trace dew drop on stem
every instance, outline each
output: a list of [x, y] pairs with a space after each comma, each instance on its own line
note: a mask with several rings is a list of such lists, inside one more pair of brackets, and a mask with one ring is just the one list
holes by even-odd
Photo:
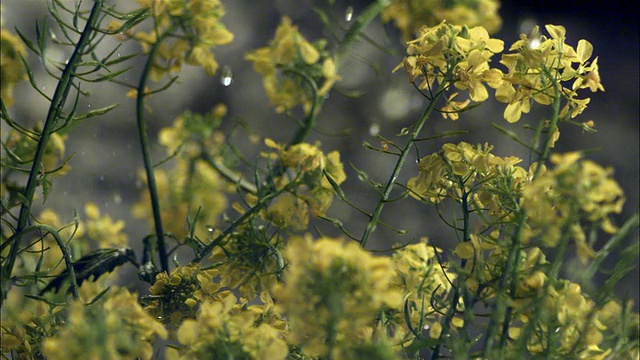
[[353, 5], [352, 7], [351, 5], [347, 7], [345, 13], [345, 19], [348, 23], [349, 22], [352, 20], [354, 11]]
[[225, 65], [222, 70], [221, 74], [220, 81], [223, 86], [230, 86], [233, 80], [233, 73], [230, 66]]

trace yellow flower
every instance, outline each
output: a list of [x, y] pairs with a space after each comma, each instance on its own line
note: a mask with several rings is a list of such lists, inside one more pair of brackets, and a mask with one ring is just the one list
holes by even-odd
[[[289, 320], [291, 328], [288, 341], [302, 348], [303, 352], [313, 356], [326, 356], [331, 353], [335, 355], [343, 349], [366, 340], [366, 335], [358, 335], [360, 331], [372, 322], [384, 306], [400, 307], [402, 299], [400, 292], [389, 287], [393, 277], [390, 258], [374, 257], [354, 242], [345, 242], [337, 239], [325, 238], [314, 240], [308, 236], [303, 238], [294, 238], [290, 240], [285, 251], [285, 257], [289, 262], [285, 270], [284, 283], [278, 285], [274, 291], [275, 297], [279, 300], [278, 306]], [[327, 340], [327, 336], [332, 336], [334, 340]]]
[[169, 354], [170, 358], [177, 359], [226, 358], [261, 359], [286, 359], [288, 352], [288, 347], [282, 336], [282, 332], [270, 324], [257, 321], [258, 315], [253, 311], [243, 306], [233, 295], [230, 294], [223, 299], [216, 301], [209, 301], [202, 303], [196, 318], [192, 320], [185, 320], [180, 326], [177, 332], [177, 339], [184, 347], [176, 349]]
[[[577, 90], [588, 88], [593, 92], [599, 90], [604, 91], [598, 71], [597, 57], [590, 65], [589, 61], [593, 48], [587, 40], [579, 40], [577, 50], [564, 43], [566, 31], [562, 26], [552, 25], [546, 25], [546, 30], [552, 37], [548, 38], [539, 33], [538, 27], [534, 28], [530, 36], [522, 34], [519, 39], [508, 49], [515, 52], [502, 55], [501, 63], [507, 67], [508, 72], [503, 77], [503, 81], [496, 90], [496, 100], [507, 104], [503, 117], [509, 122], [517, 122], [523, 113], [529, 113], [532, 100], [545, 106], [551, 104], [555, 98], [554, 87], [558, 87], [559, 93], [568, 101], [562, 111], [563, 116], [571, 110], [572, 118], [582, 112], [588, 103], [588, 99], [576, 99]], [[573, 80], [571, 88], [566, 87], [567, 83]]]
[[[410, 82], [417, 82], [420, 89], [432, 89], [435, 81], [439, 83], [450, 82], [457, 88], [461, 90], [468, 90], [472, 101], [479, 102], [488, 99], [488, 94], [485, 84], [496, 89], [502, 86], [501, 72], [496, 69], [490, 69], [489, 63], [493, 54], [503, 51], [503, 41], [490, 38], [487, 30], [481, 27], [467, 28], [443, 22], [438, 25], [430, 28], [422, 28], [418, 38], [409, 42], [407, 50], [408, 55], [394, 71], [402, 67], [408, 72]], [[444, 74], [443, 69], [452, 69], [452, 74]]]
[[172, 33], [172, 39], [161, 44], [151, 71], [150, 78], [154, 81], [158, 81], [169, 72], [175, 73], [180, 71], [184, 63], [191, 65], [203, 67], [208, 75], [213, 75], [217, 72], [218, 64], [212, 51], [215, 46], [229, 44], [233, 39], [233, 34], [229, 32], [221, 21], [225, 13], [225, 9], [219, 0], [137, 0], [142, 7], [149, 8], [156, 24], [153, 32], [148, 33], [138, 32], [134, 36], [140, 43], [144, 53], [148, 53], [152, 45], [156, 43], [159, 35], [170, 29], [181, 29], [180, 33]]
[[2, 28], [0, 32], [1, 55], [0, 56], [0, 90], [5, 106], [9, 107], [14, 103], [13, 94], [13, 88], [21, 81], [27, 79], [26, 69], [20, 57], [26, 57], [25, 48], [20, 39], [6, 29]]
[[[269, 46], [257, 49], [247, 53], [245, 59], [253, 62], [254, 69], [263, 77], [263, 84], [270, 102], [279, 113], [293, 108], [298, 105], [302, 105], [305, 112], [310, 113], [312, 102], [316, 100], [313, 96], [324, 96], [340, 78], [337, 73], [335, 62], [324, 49], [326, 43], [322, 40], [311, 43], [300, 34], [297, 27], [292, 24], [291, 18], [283, 17]], [[309, 94], [308, 90], [310, 86], [317, 89], [317, 93]]]
[[470, 27], [483, 26], [491, 33], [495, 33], [500, 29], [502, 21], [498, 13], [500, 3], [496, 0], [476, 0], [460, 2], [450, 2], [439, 0], [394, 0], [381, 12], [381, 17], [384, 22], [392, 21], [401, 30], [403, 39], [407, 40], [419, 34], [420, 29], [425, 26], [435, 26], [444, 20], [455, 25], [466, 25]]
[[119, 248], [123, 248], [128, 246], [128, 236], [123, 231], [125, 225], [124, 221], [121, 220], [114, 222], [109, 215], [100, 216], [100, 212], [97, 206], [93, 203], [85, 203], [85, 212], [87, 219], [85, 222], [86, 236], [93, 241], [98, 243], [100, 248], [108, 248], [112, 247]]
[[53, 337], [47, 338], [43, 343], [42, 350], [44, 355], [49, 359], [93, 358], [108, 359], [151, 359], [153, 352], [152, 345], [158, 337], [166, 339], [168, 334], [166, 329], [156, 320], [144, 311], [138, 302], [137, 295], [122, 288], [112, 288], [110, 292], [97, 303], [89, 306], [77, 301], [72, 303], [69, 308], [66, 322]]

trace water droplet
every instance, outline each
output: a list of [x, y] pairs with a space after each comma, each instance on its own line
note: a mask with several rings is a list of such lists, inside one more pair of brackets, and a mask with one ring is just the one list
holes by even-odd
[[533, 50], [537, 49], [541, 46], [541, 42], [540, 38], [536, 37], [537, 38], [531, 38], [528, 44], [528, 47]]
[[353, 5], [352, 7], [351, 5], [347, 7], [345, 14], [345, 19], [348, 23], [349, 22], [351, 21], [353, 16], [354, 10]]
[[561, 327], [557, 327], [559, 328], [555, 329], [555, 333], [556, 333], [560, 332], [562, 328]]
[[105, 208], [108, 208], [109, 207], [109, 203], [107, 202], [103, 203], [105, 204]]
[[230, 66], [225, 65], [222, 70], [221, 75], [220, 81], [223, 86], [230, 86], [233, 80], [233, 73]]
[[100, 181], [104, 181], [104, 176], [100, 176], [99, 179]]
[[122, 198], [120, 194], [119, 193], [115, 193], [113, 197], [113, 200], [115, 204], [121, 204], [122, 202]]
[[88, 104], [88, 108], [91, 108], [91, 104]]
[[119, 53], [117, 53], [117, 57], [120, 58], [121, 56], [121, 54]]
[[208, 225], [206, 227], [207, 230], [210, 234], [214, 232], [214, 228], [212, 226]]
[[46, 85], [43, 85], [41, 89], [43, 90], [41, 91], [46, 91]]
[[380, 130], [380, 125], [376, 123], [373, 123], [369, 128], [369, 134], [372, 136], [376, 136], [379, 134]]
[[430, 329], [430, 325], [426, 324], [428, 325], [424, 325], [423, 328], [425, 330], [429, 330]]

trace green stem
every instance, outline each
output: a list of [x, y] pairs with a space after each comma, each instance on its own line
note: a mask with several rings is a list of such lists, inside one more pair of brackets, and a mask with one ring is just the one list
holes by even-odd
[[191, 263], [198, 263], [204, 259], [213, 249], [216, 246], [227, 236], [237, 228], [241, 224], [267, 205], [268, 201], [269, 202], [282, 193], [294, 188], [299, 184], [295, 181], [288, 184], [281, 189], [274, 192], [271, 192], [264, 196], [259, 198], [258, 202], [250, 208], [231, 224], [220, 234], [212, 241], [203, 248], [197, 255]]
[[410, 134], [410, 137], [400, 154], [394, 169], [388, 182], [387, 183], [378, 203], [374, 211], [370, 217], [370, 219], [364, 232], [361, 239], [361, 244], [364, 248], [372, 232], [374, 231], [379, 220], [380, 215], [385, 204], [389, 199], [389, 197], [406, 159], [419, 134], [434, 108], [437, 97], [442, 94], [447, 85], [443, 84], [440, 84], [431, 101], [421, 117], [414, 126], [413, 130]]
[[[490, 356], [492, 349], [497, 328], [502, 322], [503, 334], [507, 331], [510, 318], [512, 314], [512, 310], [507, 308], [506, 301], [506, 296], [514, 294], [517, 283], [518, 269], [519, 269], [522, 234], [527, 217], [526, 210], [520, 207], [517, 226], [512, 238], [512, 242], [503, 274], [498, 286], [496, 300], [493, 307], [493, 313], [488, 326], [484, 349], [484, 357]], [[533, 178], [537, 178], [541, 173], [542, 165], [549, 157], [554, 134], [558, 126], [559, 120], [561, 96], [558, 81], [545, 69], [544, 74], [553, 82], [554, 90], [553, 116], [549, 124], [549, 130], [546, 134], [546, 138], [541, 150], [538, 153], [540, 154]], [[505, 338], [500, 344], [504, 344]]]
[[49, 139], [62, 112], [74, 78], [76, 69], [84, 54], [84, 50], [91, 42], [99, 21], [103, 0], [95, 0], [94, 4], [81, 35], [69, 60], [63, 71], [55, 91], [39, 140], [31, 169], [24, 192], [14, 239], [9, 252], [2, 274], [3, 282], [1, 291], [0, 308], [6, 298], [11, 284], [11, 275], [18, 252], [18, 246], [27, 225], [36, 188], [38, 184], [42, 161]]
[[[344, 61], [346, 55], [352, 44], [362, 32], [366, 26], [374, 20], [382, 10], [390, 4], [390, 0], [379, 0], [372, 4], [359, 16], [356, 19], [338, 46], [335, 53], [335, 59], [336, 71], [338, 72]], [[288, 71], [294, 72], [298, 75], [303, 77], [304, 79], [312, 88], [314, 99], [312, 108], [303, 125], [296, 133], [288, 145], [289, 146], [302, 143], [308, 135], [315, 124], [321, 108], [326, 98], [323, 96], [318, 96], [318, 91], [317, 86], [314, 80], [304, 73], [288, 69]]]
[[172, 27], [160, 35], [151, 48], [137, 88], [136, 107], [136, 112], [138, 132], [141, 145], [143, 158], [147, 179], [147, 183], [150, 196], [159, 255], [161, 266], [161, 270], [168, 273], [169, 269], [166, 245], [164, 237], [156, 180], [148, 143], [147, 132], [147, 126], [144, 114], [144, 102], [146, 85], [150, 71], [153, 65], [154, 58], [162, 43], [172, 33]]
[[57, 230], [52, 227], [48, 225], [41, 224], [32, 226], [26, 228], [25, 231], [26, 232], [34, 230], [43, 230], [51, 234], [54, 238], [63, 256], [67, 270], [70, 282], [69, 289], [75, 299], [79, 298], [77, 281], [75, 271], [70, 253], [65, 243], [60, 235]]

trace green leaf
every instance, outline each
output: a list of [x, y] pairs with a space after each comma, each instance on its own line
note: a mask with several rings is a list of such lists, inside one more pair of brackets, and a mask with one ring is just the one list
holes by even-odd
[[43, 204], [45, 203], [48, 198], [52, 185], [52, 184], [47, 175], [45, 174], [44, 176], [39, 179], [39, 182], [41, 186], [42, 184], [43, 198]]

